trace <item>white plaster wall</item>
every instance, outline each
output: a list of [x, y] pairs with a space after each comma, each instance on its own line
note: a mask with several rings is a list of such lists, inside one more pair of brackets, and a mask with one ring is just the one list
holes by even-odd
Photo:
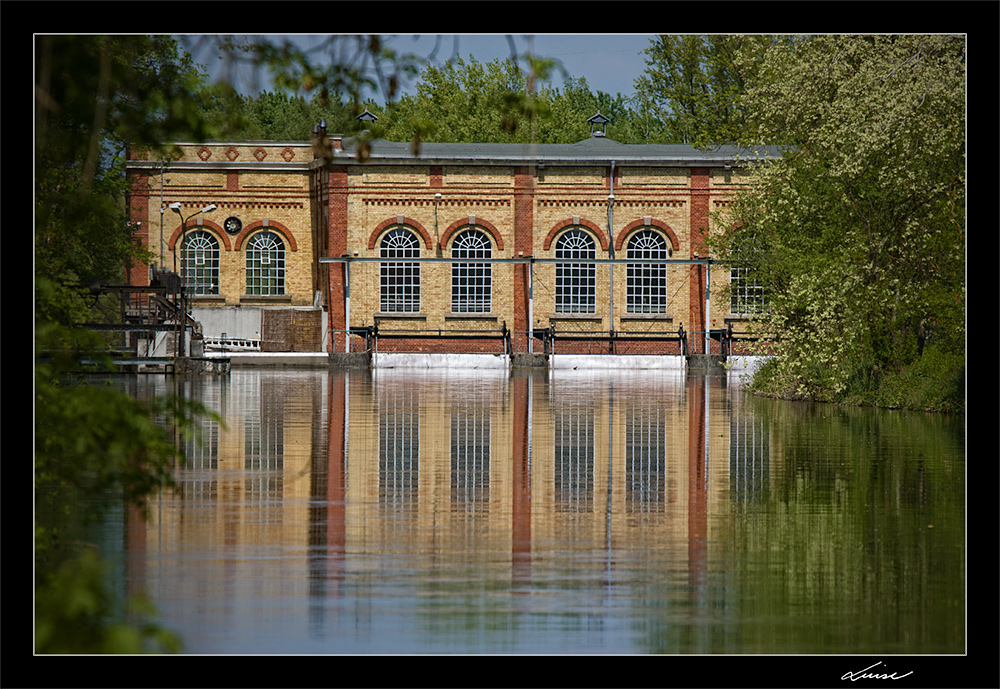
[[228, 338], [260, 339], [261, 309], [252, 307], [224, 308], [203, 308], [193, 307], [192, 312], [194, 319], [201, 323], [204, 337], [220, 338], [225, 332]]
[[551, 369], [590, 370], [682, 370], [686, 367], [685, 357], [678, 355], [580, 355], [558, 354], [550, 356], [550, 365]]

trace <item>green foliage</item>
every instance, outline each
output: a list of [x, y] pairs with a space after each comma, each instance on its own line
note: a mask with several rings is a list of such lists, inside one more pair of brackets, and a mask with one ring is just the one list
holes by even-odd
[[397, 141], [520, 143], [574, 143], [590, 137], [589, 117], [599, 112], [611, 119], [610, 136], [621, 143], [652, 142], [660, 131], [635, 113], [629, 99], [600, 92], [592, 92], [584, 78], [567, 79], [561, 89], [548, 84], [554, 69], [552, 62], [528, 59], [527, 68], [523, 70], [515, 59], [497, 60], [483, 64], [471, 57], [467, 60], [460, 57], [442, 66], [429, 66], [422, 72], [416, 95], [404, 97], [382, 110], [373, 110], [383, 119], [373, 135]]
[[[743, 143], [779, 142], [790, 146], [781, 160], [749, 161], [756, 169], [750, 183], [728, 210], [732, 229], [714, 244], [715, 256], [734, 261], [736, 247], [754, 243], [753, 263], [771, 298], [771, 311], [761, 326], [781, 335], [778, 351], [781, 357], [765, 387], [776, 393], [825, 399], [864, 399], [893, 406], [926, 406], [920, 394], [908, 403], [900, 391], [871, 396], [856, 388], [881, 385], [861, 374], [917, 383], [901, 372], [912, 368], [932, 341], [955, 372], [964, 349], [965, 289], [965, 43], [960, 36], [824, 36], [771, 48], [761, 64], [768, 77], [749, 89], [740, 102], [756, 118]], [[942, 406], [956, 408], [954, 394]]]
[[729, 143], [742, 139], [752, 117], [752, 110], [741, 104], [740, 97], [761, 78], [762, 59], [768, 48], [779, 43], [788, 43], [790, 39], [759, 35], [659, 35], [646, 50], [646, 73], [635, 82], [650, 112], [663, 124], [668, 143], [685, 143], [700, 147]]
[[109, 621], [108, 612], [115, 604], [105, 585], [105, 565], [94, 548], [84, 548], [73, 557], [66, 558], [36, 586], [35, 613], [35, 652], [43, 654], [98, 653], [127, 654], [161, 652], [178, 652], [182, 644], [176, 635], [148, 620], [153, 611], [143, 597], [130, 600], [129, 623]]
[[122, 282], [128, 265], [145, 260], [145, 253], [133, 242], [124, 209], [127, 190], [123, 170], [124, 155], [129, 148], [164, 152], [162, 142], [186, 139], [203, 140], [226, 131], [230, 119], [221, 116], [212, 123], [201, 117], [202, 77], [172, 39], [161, 36], [39, 36], [35, 43], [35, 361], [34, 400], [35, 424], [35, 624], [37, 652], [124, 652], [177, 649], [177, 641], [141, 616], [118, 620], [114, 597], [107, 588], [99, 554], [86, 544], [85, 527], [100, 521], [111, 503], [125, 499], [139, 508], [161, 487], [169, 484], [177, 446], [173, 432], [185, 433], [201, 410], [178, 399], [144, 403], [109, 387], [87, 383], [75, 376], [84, 368], [108, 359], [105, 338], [82, 327], [103, 305], [87, 288], [96, 281]]

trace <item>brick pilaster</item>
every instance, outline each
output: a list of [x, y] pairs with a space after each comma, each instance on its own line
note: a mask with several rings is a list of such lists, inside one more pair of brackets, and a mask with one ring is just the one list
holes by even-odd
[[[129, 193], [130, 199], [128, 204], [129, 212], [128, 219], [133, 229], [132, 238], [138, 245], [152, 252], [154, 247], [151, 246], [151, 230], [149, 218], [149, 172], [141, 171], [129, 174]], [[138, 286], [149, 286], [149, 268], [145, 263], [134, 262], [129, 266], [128, 277], [128, 284]]]
[[[329, 171], [328, 186], [328, 244], [330, 257], [337, 257], [347, 254], [348, 196], [348, 174], [345, 166], [336, 166]], [[346, 352], [346, 334], [334, 332], [347, 329], [345, 304], [346, 286], [345, 280], [347, 269], [346, 264], [329, 264], [329, 327], [331, 334], [333, 352]]]
[[[709, 215], [709, 179], [710, 173], [707, 168], [692, 168], [690, 173], [691, 177], [690, 232], [690, 258], [703, 258], [708, 256], [707, 244]], [[704, 333], [706, 326], [704, 307], [706, 284], [706, 267], [702, 265], [691, 265], [690, 273], [689, 331], [692, 335], [689, 344], [692, 353], [704, 353]]]
[[[534, 214], [534, 195], [533, 172], [530, 167], [517, 167], [514, 172], [514, 256], [531, 256], [533, 252]], [[514, 278], [513, 292], [514, 298], [514, 322], [512, 328], [516, 334], [531, 330], [532, 324], [528, 322], [529, 274], [530, 267], [526, 264], [518, 264], [513, 272]]]

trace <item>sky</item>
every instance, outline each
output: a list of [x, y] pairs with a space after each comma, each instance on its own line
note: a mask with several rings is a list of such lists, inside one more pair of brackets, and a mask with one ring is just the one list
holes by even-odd
[[[634, 92], [634, 82], [646, 69], [643, 50], [649, 46], [653, 35], [637, 34], [540, 34], [532, 36], [515, 35], [511, 37], [519, 54], [530, 50], [536, 55], [557, 59], [571, 78], [585, 78], [591, 90], [616, 95], [631, 96]], [[432, 63], [441, 64], [458, 54], [465, 59], [471, 56], [481, 63], [510, 57], [511, 50], [507, 36], [502, 34], [465, 34], [461, 35], [384, 36], [388, 43], [401, 53], [411, 53], [424, 57], [434, 56]], [[248, 74], [232, 75], [234, 86], [248, 96], [270, 87], [266, 82], [256, 81], [256, 87]], [[196, 61], [206, 65], [213, 77], [219, 76], [221, 67], [218, 61], [196, 53]], [[306, 35], [290, 36], [305, 46], [316, 39]], [[557, 71], [550, 83], [561, 88], [563, 74]], [[412, 84], [404, 85], [403, 93], [410, 91]], [[273, 40], [286, 36], [271, 36]]]
[[[642, 51], [649, 46], [653, 35], [628, 34], [613, 35], [609, 34], [542, 34], [529, 37], [512, 35], [518, 52], [527, 51], [530, 43], [533, 52], [541, 57], [554, 58], [561, 62], [568, 75], [574, 78], [585, 77], [591, 90], [627, 96], [634, 94], [634, 80], [644, 72], [646, 66]], [[460, 35], [445, 37], [436, 62], [442, 63], [455, 52], [464, 57], [470, 55], [482, 63], [511, 56], [506, 35]], [[400, 37], [395, 39], [401, 47], [412, 44], [412, 38]], [[416, 45], [429, 45], [433, 42], [427, 36]], [[562, 75], [558, 73], [553, 83], [561, 85]]]

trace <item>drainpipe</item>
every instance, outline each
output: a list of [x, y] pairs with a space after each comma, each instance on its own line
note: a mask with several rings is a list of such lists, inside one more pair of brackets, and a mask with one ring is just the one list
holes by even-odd
[[[531, 255], [527, 266], [529, 274], [528, 299], [528, 346], [529, 354], [533, 354], [534, 325], [533, 312], [533, 269], [534, 259]], [[529, 402], [530, 405], [530, 397]]]
[[710, 325], [709, 321], [710, 313], [710, 260], [705, 263], [706, 269], [705, 314], [704, 316], [705, 332], [705, 354], [710, 355], [710, 340], [709, 333]]
[[345, 353], [350, 353], [350, 319], [351, 315], [350, 308], [350, 259], [344, 262], [345, 280], [345, 287], [344, 285], [345, 296]]

